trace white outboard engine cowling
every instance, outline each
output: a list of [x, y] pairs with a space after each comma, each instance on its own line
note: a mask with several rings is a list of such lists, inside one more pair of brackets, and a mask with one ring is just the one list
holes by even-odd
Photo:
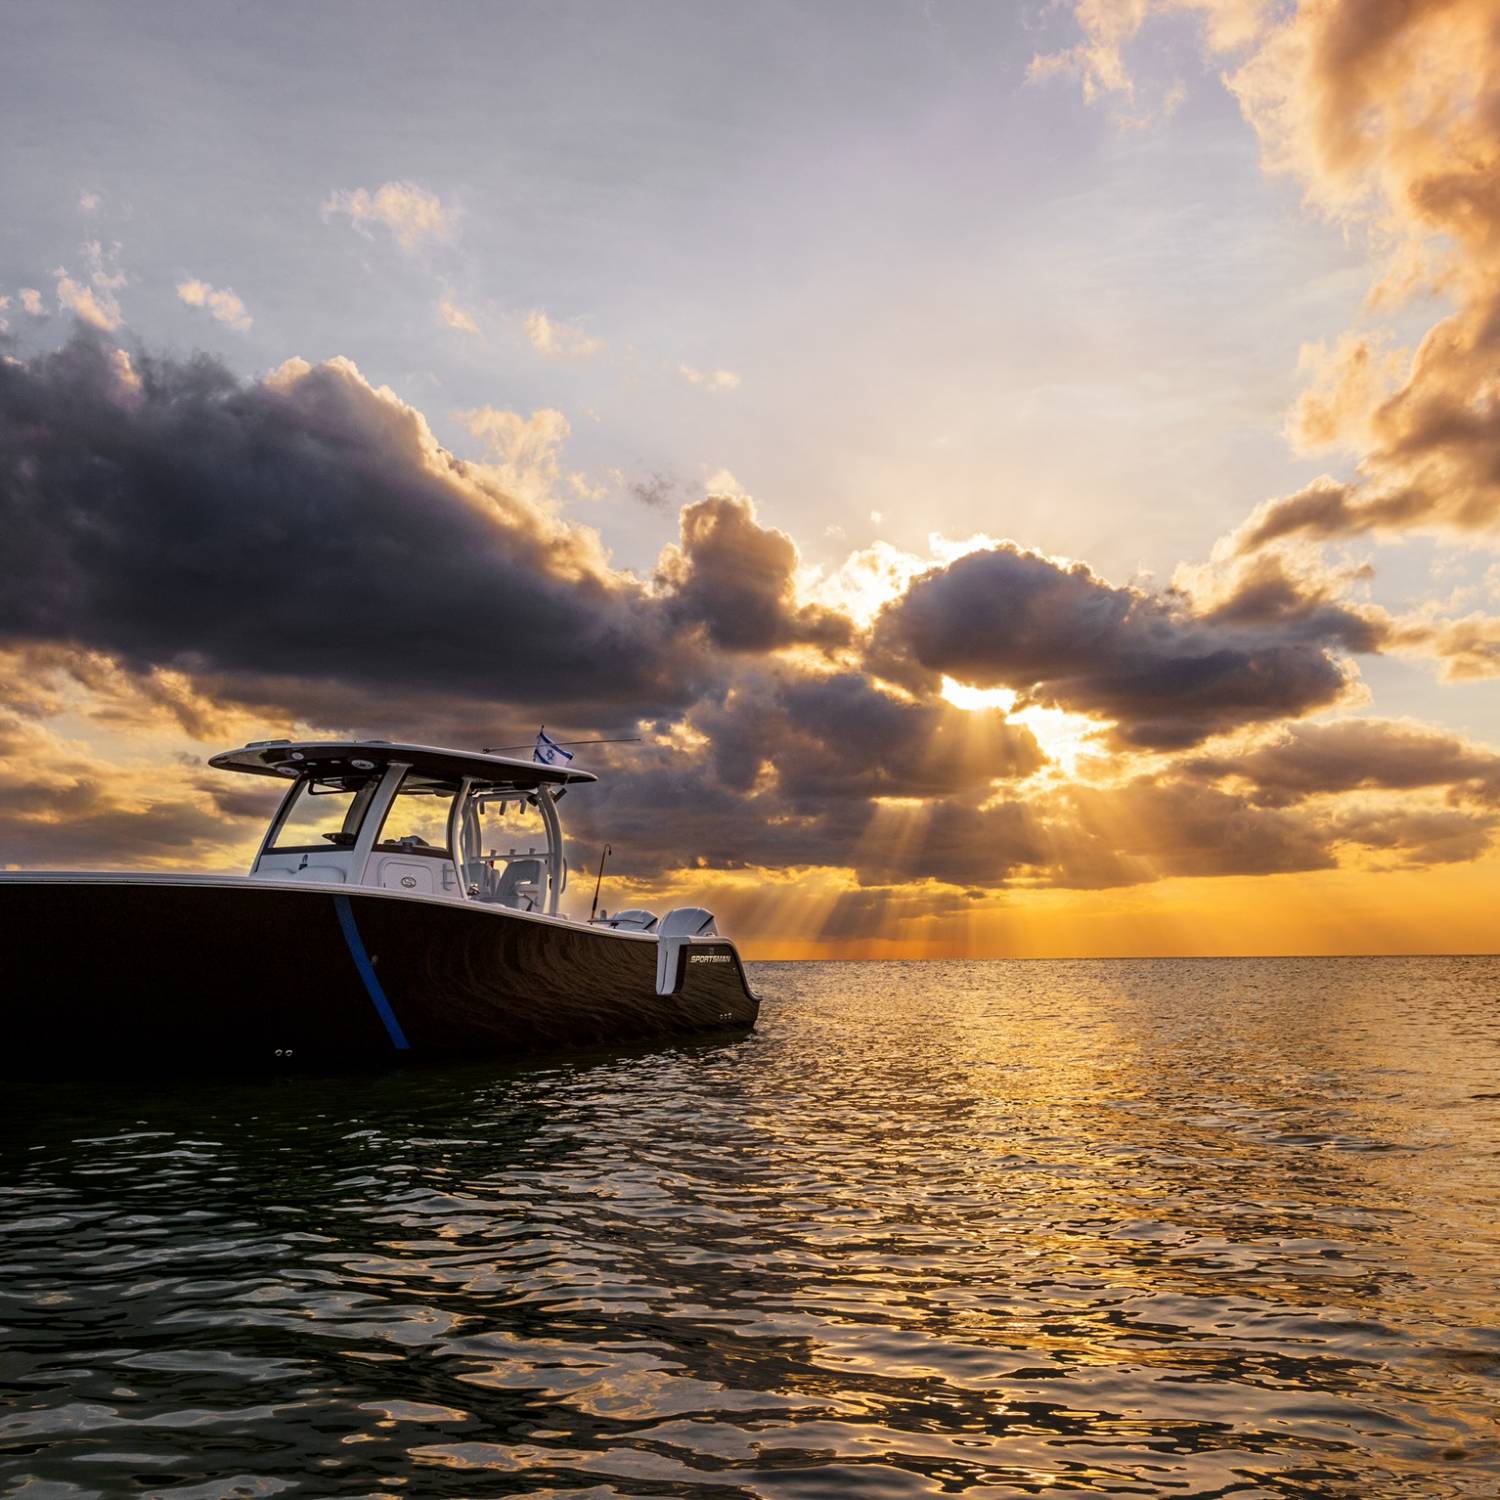
[[657, 928], [659, 939], [657, 974], [657, 992], [663, 996], [675, 992], [679, 965], [679, 957], [683, 946], [694, 939], [718, 936], [714, 914], [697, 906], [673, 909], [660, 919]]
[[618, 930], [650, 932], [656, 928], [659, 919], [654, 913], [643, 909], [626, 909], [615, 913], [612, 917], [596, 919], [602, 924]]

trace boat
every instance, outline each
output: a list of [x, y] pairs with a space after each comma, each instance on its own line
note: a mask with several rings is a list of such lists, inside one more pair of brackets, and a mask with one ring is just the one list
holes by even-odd
[[747, 1030], [759, 1010], [737, 949], [703, 907], [563, 916], [558, 907], [569, 876], [557, 803], [597, 777], [585, 770], [497, 754], [384, 742], [268, 740], [213, 756], [208, 764], [222, 771], [283, 780], [288, 784], [247, 875], [27, 871], [0, 873], [0, 916], [6, 936], [5, 1063], [11, 1074], [79, 1063], [215, 1068], [336, 1067], [411, 1058], [518, 1054]]

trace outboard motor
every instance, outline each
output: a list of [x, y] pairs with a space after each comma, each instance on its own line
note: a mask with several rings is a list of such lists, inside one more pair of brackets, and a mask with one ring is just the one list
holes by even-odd
[[642, 909], [627, 909], [616, 913], [611, 917], [598, 919], [601, 925], [606, 925], [612, 929], [645, 932], [650, 932], [656, 929], [658, 919], [655, 913]]
[[714, 914], [705, 909], [697, 907], [675, 908], [660, 919], [659, 931], [662, 936], [712, 937], [718, 935]]
[[694, 939], [717, 936], [716, 922], [712, 913], [700, 907], [685, 907], [672, 910], [661, 918], [657, 929], [659, 937], [657, 976], [657, 993], [663, 995], [675, 993], [680, 966], [679, 961], [682, 948]]

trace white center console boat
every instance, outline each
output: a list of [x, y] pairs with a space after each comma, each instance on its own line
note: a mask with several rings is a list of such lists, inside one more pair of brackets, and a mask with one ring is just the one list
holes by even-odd
[[558, 912], [568, 873], [557, 803], [571, 787], [597, 779], [588, 772], [497, 755], [392, 743], [267, 741], [215, 756], [209, 764], [226, 771], [284, 779], [288, 788], [247, 876], [42, 872], [0, 873], [0, 907], [7, 936], [8, 1072], [55, 1068], [91, 1059], [214, 1066], [337, 1065], [402, 1056], [509, 1053], [749, 1028], [759, 1010], [736, 949], [701, 907], [580, 922]]

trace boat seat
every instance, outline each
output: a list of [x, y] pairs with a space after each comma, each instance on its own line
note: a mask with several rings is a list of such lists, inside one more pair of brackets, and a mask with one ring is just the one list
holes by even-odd
[[542, 859], [526, 858], [511, 861], [500, 876], [491, 899], [496, 903], [516, 910], [533, 911], [540, 909], [542, 884], [544, 875]]

